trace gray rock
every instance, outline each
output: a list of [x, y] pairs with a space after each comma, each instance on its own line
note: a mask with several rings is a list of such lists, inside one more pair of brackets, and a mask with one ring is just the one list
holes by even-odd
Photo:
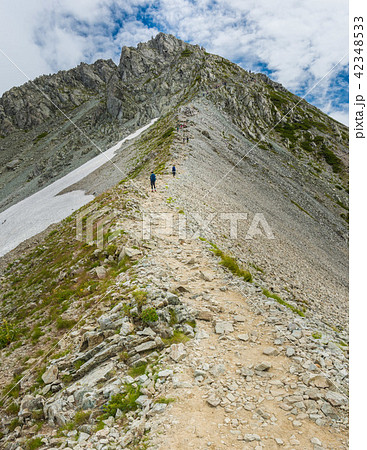
[[153, 408], [149, 411], [148, 416], [154, 416], [154, 415], [163, 413], [167, 407], [167, 404], [163, 403], [157, 403], [155, 404], [154, 404]]
[[170, 358], [171, 358], [176, 362], [178, 362], [183, 359], [186, 355], [186, 352], [185, 347], [183, 343], [178, 343], [180, 344], [172, 344], [170, 348], [170, 354], [169, 352]]
[[166, 369], [158, 372], [158, 377], [161, 378], [165, 378], [169, 377], [173, 375], [173, 371], [169, 369]]
[[90, 436], [90, 434], [80, 431], [79, 434], [78, 440], [78, 444], [79, 444], [88, 440]]
[[112, 314], [105, 314], [99, 317], [97, 320], [102, 331], [110, 329], [116, 329], [120, 327], [126, 320], [127, 319], [123, 317], [122, 318], [120, 313], [116, 313]]
[[243, 367], [241, 369], [241, 375], [245, 377], [250, 377], [254, 376], [254, 370], [249, 368]]
[[328, 391], [325, 396], [325, 398], [331, 405], [339, 407], [339, 406], [343, 406], [348, 404], [348, 400], [347, 399], [344, 395], [337, 392], [329, 391]]
[[267, 371], [273, 366], [269, 363], [265, 362], [262, 362], [256, 366], [255, 367], [255, 371]]
[[163, 341], [161, 340], [162, 339], [158, 337], [153, 341], [148, 341], [141, 344], [136, 347], [135, 346], [135, 351], [139, 353], [154, 349], [158, 347], [164, 346], [163, 345]]
[[[141, 251], [138, 249], [137, 249], [126, 247], [124, 250], [124, 255], [128, 256], [130, 258], [134, 258], [140, 255], [141, 255]], [[121, 254], [120, 255], [121, 257]]]
[[218, 334], [223, 334], [232, 333], [234, 330], [233, 325], [231, 322], [223, 321], [216, 321], [215, 326], [215, 333]]
[[220, 398], [219, 398], [214, 395], [212, 395], [206, 400], [209, 405], [213, 407], [217, 407], [220, 403], [221, 402]]
[[279, 353], [279, 351], [273, 347], [268, 347], [263, 350], [263, 354], [270, 356], [277, 356]]
[[301, 330], [295, 329], [297, 330], [292, 331], [292, 336], [296, 338], [297, 339], [303, 338], [302, 337], [303, 335], [302, 330]]
[[249, 442], [256, 441], [260, 441], [261, 439], [259, 435], [255, 434], [245, 434], [243, 438], [244, 441]]
[[44, 415], [45, 417], [48, 421], [51, 426], [61, 426], [65, 425], [67, 421], [62, 411], [63, 407], [63, 401], [60, 399], [57, 400], [49, 403], [45, 403], [44, 408]]
[[237, 336], [238, 339], [245, 342], [249, 340], [249, 336], [246, 332], [246, 334], [241, 334]]
[[105, 279], [107, 275], [107, 271], [106, 271], [105, 267], [101, 266], [97, 266], [95, 269], [96, 274], [99, 280], [100, 279]]
[[45, 384], [49, 384], [53, 383], [57, 380], [58, 376], [58, 367], [54, 365], [47, 369], [46, 372], [42, 375], [42, 379]]
[[212, 274], [208, 273], [210, 272], [204, 271], [200, 271], [200, 278], [204, 280], [204, 281], [211, 282], [212, 282], [214, 278], [213, 278]]

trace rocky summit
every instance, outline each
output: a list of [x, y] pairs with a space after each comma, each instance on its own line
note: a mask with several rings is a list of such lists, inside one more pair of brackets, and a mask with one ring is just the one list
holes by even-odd
[[[60, 178], [152, 120], [158, 118], [143, 134], [122, 144], [112, 159], [68, 188], [67, 192], [82, 191], [95, 197], [93, 201], [0, 258], [0, 447], [7, 450], [36, 449], [230, 449], [348, 449], [348, 129], [261, 73], [251, 73], [221, 57], [162, 33], [148, 42], [122, 49], [119, 65], [103, 60], [39, 78], [6, 92], [0, 100], [1, 212]], [[149, 177], [152, 170], [156, 175], [156, 191], [152, 192]]]

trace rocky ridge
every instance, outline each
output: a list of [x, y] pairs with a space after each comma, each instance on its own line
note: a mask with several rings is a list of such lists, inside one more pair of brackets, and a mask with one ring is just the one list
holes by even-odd
[[[249, 74], [222, 59], [163, 34], [148, 43], [124, 49], [117, 76], [144, 104], [148, 92], [152, 114], [167, 113], [136, 141], [121, 149], [113, 161], [131, 175], [121, 181], [121, 174], [107, 164], [71, 188], [101, 194], [91, 203], [27, 245], [27, 250], [16, 249], [0, 263], [1, 327], [1, 446], [9, 450], [24, 448], [240, 448], [348, 448], [348, 379], [347, 238], [346, 212], [348, 201], [344, 170], [323, 155], [323, 145], [328, 145], [345, 161], [344, 128], [325, 116], [310, 116], [313, 109], [305, 104], [293, 114], [290, 127], [281, 127], [254, 150], [253, 139], [265, 133], [265, 123], [297, 99], [265, 76]], [[104, 221], [104, 248], [75, 234], [81, 219], [83, 225]], [[239, 223], [235, 238], [220, 213], [246, 213], [249, 221]], [[252, 236], [250, 222], [258, 211], [265, 216], [275, 240], [264, 229]], [[146, 195], [149, 170], [156, 171], [158, 192]], [[124, 109], [116, 89], [111, 105], [117, 115]], [[170, 103], [175, 83], [184, 87]], [[179, 169], [175, 179], [169, 173], [171, 162]], [[256, 118], [258, 126], [244, 125], [251, 115]], [[147, 234], [146, 219], [153, 219], [151, 233]], [[152, 80], [146, 72], [152, 65], [156, 68]], [[162, 217], [173, 222], [162, 229]], [[174, 71], [175, 82], [164, 84]], [[136, 117], [148, 111], [140, 105]], [[333, 135], [327, 127], [338, 127]]]
[[[69, 308], [61, 316], [62, 320], [78, 321], [77, 325], [64, 335], [49, 352], [50, 333], [35, 340], [36, 348], [43, 348], [48, 355], [25, 362], [31, 369], [21, 381], [18, 396], [6, 395], [6, 411], [2, 421], [2, 447], [9, 450], [23, 448], [39, 441], [39, 448], [144, 448], [146, 444], [153, 448], [228, 448], [347, 448], [347, 367], [346, 348], [337, 344], [342, 337], [347, 343], [347, 336], [330, 328], [312, 316], [302, 317], [263, 294], [264, 282], [255, 272], [254, 283], [243, 282], [219, 265], [210, 242], [198, 239], [183, 241], [167, 231], [153, 231], [150, 240], [139, 241], [136, 226], [145, 211], [157, 210], [171, 212], [164, 189], [154, 197], [141, 194], [143, 185], [137, 181], [133, 185], [123, 184], [109, 192], [108, 199], [115, 198], [115, 208], [122, 192], [129, 192], [129, 207], [125, 214], [123, 243], [101, 250], [92, 246], [89, 258], [100, 263], [89, 271], [99, 285], [110, 281], [104, 293], [95, 291], [92, 309], [81, 315], [82, 303], [91, 302], [89, 294], [79, 300], [72, 296]], [[28, 353], [30, 344], [25, 343], [4, 356], [1, 377], [8, 376], [8, 366]], [[59, 270], [56, 274], [61, 281], [82, 273], [83, 261], [66, 270]], [[4, 275], [3, 282], [24, 270], [25, 261], [17, 261]], [[112, 267], [119, 261], [129, 267], [110, 279]], [[47, 362], [37, 376], [35, 367], [42, 363], [36, 359]], [[9, 411], [17, 410], [15, 420]]]
[[60, 72], [54, 75], [43, 76], [5, 93], [0, 100], [0, 161], [2, 168], [0, 173], [2, 209], [38, 190], [96, 155], [100, 150], [128, 135], [131, 131], [168, 112], [191, 99], [205, 96], [219, 108], [227, 112], [233, 121], [250, 140], [262, 139], [261, 145], [265, 148], [272, 148], [268, 138], [274, 139], [293, 152], [308, 154], [330, 166], [335, 173], [342, 173], [344, 182], [347, 178], [348, 155], [346, 149], [348, 142], [348, 131], [346, 127], [333, 120], [264, 75], [250, 73], [221, 57], [207, 53], [203, 48], [185, 43], [172, 36], [160, 33], [153, 39], [134, 48], [123, 47], [118, 67], [111, 61], [99, 60], [92, 65], [81, 64], [75, 69]]

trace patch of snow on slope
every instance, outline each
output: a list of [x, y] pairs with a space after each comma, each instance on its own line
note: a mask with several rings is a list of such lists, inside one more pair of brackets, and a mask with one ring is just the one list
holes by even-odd
[[16, 247], [22, 242], [31, 237], [43, 231], [50, 225], [58, 222], [67, 217], [79, 208], [93, 200], [94, 196], [85, 194], [84, 191], [79, 190], [70, 192], [60, 195], [58, 193], [79, 181], [113, 158], [118, 150], [125, 141], [133, 139], [138, 136], [152, 125], [157, 119], [153, 119], [149, 124], [139, 129], [122, 140], [115, 145], [55, 182], [34, 194], [12, 206], [0, 214], [0, 257], [4, 255]]

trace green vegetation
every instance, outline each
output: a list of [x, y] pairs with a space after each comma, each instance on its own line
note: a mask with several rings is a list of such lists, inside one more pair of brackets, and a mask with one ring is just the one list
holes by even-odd
[[220, 250], [218, 248], [216, 245], [211, 243], [211, 245], [213, 248], [212, 250], [216, 256], [220, 256], [221, 260], [220, 264], [227, 268], [231, 272], [235, 275], [239, 277], [244, 279], [244, 281], [248, 282], [252, 282], [252, 276], [250, 272], [241, 268], [238, 264], [235, 258], [225, 254]]
[[313, 334], [312, 332], [312, 337], [315, 339], [321, 339], [322, 335], [320, 332], [314, 332]]
[[154, 403], [169, 404], [175, 401], [177, 399], [171, 398], [160, 397], [154, 401], [156, 402]]
[[88, 423], [91, 415], [92, 411], [88, 411], [80, 410], [78, 411], [77, 411], [72, 421], [71, 421], [60, 427], [59, 432], [66, 431], [71, 431], [83, 425]]
[[315, 218], [303, 208], [296, 202], [292, 200], [291, 199], [291, 203], [295, 205], [295, 206], [305, 213], [310, 217], [313, 219]]
[[8, 396], [14, 398], [18, 398], [20, 393], [20, 383], [18, 383], [22, 377], [20, 376], [22, 375], [15, 375], [13, 381], [11, 382], [3, 388], [1, 396]]
[[173, 344], [184, 343], [188, 342], [190, 339], [189, 337], [182, 332], [178, 330], [174, 330], [173, 336], [169, 338], [162, 338], [162, 340], [166, 346], [169, 346]]
[[304, 141], [302, 141], [300, 145], [301, 145], [302, 148], [306, 151], [310, 153], [314, 150], [310, 142], [311, 141], [306, 140]]
[[349, 222], [349, 213], [341, 213], [340, 215], [348, 224]]
[[264, 289], [263, 288], [263, 293], [266, 297], [271, 298], [275, 300], [280, 304], [287, 307], [300, 316], [303, 317], [305, 316], [304, 311], [302, 311], [290, 304], [285, 301], [277, 295], [269, 292], [268, 290]]
[[13, 402], [6, 408], [6, 412], [9, 414], [14, 415], [19, 413], [20, 407], [17, 403]]
[[0, 349], [4, 348], [5, 347], [15, 340], [19, 332], [19, 330], [14, 324], [10, 323], [9, 323], [5, 318], [0, 326]]
[[183, 52], [182, 50], [181, 57], [188, 57], [192, 55], [193, 51], [189, 50], [190, 49], [185, 49]]
[[130, 368], [128, 371], [128, 375], [129, 375], [134, 378], [135, 378], [144, 374], [145, 374], [147, 367], [147, 363], [139, 363], [138, 365], [134, 367], [130, 367]]
[[252, 267], [257, 271], [263, 273], [265, 273], [263, 269], [254, 263], [249, 262], [248, 264]]
[[273, 91], [272, 90], [269, 94], [269, 97], [272, 102], [277, 108], [281, 108], [283, 105], [287, 105], [288, 104], [288, 100], [287, 99], [283, 97], [283, 95], [277, 92]]
[[146, 291], [140, 290], [134, 290], [132, 293], [133, 296], [139, 308], [140, 308], [146, 303], [148, 294]]
[[140, 319], [144, 322], [147, 323], [151, 322], [155, 322], [158, 320], [158, 316], [155, 308], [151, 307], [144, 309], [140, 315]]
[[172, 326], [177, 324], [178, 322], [176, 313], [174, 309], [170, 308], [169, 311], [170, 316], [170, 320], [169, 325]]
[[343, 165], [341, 159], [336, 156], [331, 150], [327, 148], [325, 144], [324, 143], [321, 147], [320, 152], [321, 156], [324, 158], [327, 163], [327, 164], [331, 166], [334, 173], [339, 173], [342, 171]]
[[42, 336], [46, 333], [45, 332], [41, 330], [40, 326], [36, 325], [33, 329], [33, 331], [31, 337], [31, 338], [34, 344], [41, 336]]
[[348, 205], [347, 207], [342, 201], [338, 200], [336, 202], [339, 206], [348, 211], [349, 211]]
[[69, 329], [73, 327], [76, 323], [76, 321], [74, 320], [62, 319], [60, 316], [56, 321], [56, 326], [58, 330], [67, 329]]
[[113, 395], [107, 405], [103, 406], [104, 414], [101, 416], [102, 420], [107, 418], [110, 416], [115, 416], [118, 409], [124, 413], [131, 411], [135, 411], [138, 407], [136, 401], [140, 395], [140, 386], [134, 386], [134, 384], [126, 384], [123, 392]]
[[34, 144], [36, 144], [42, 139], [48, 135], [48, 131], [46, 131], [40, 134], [33, 140]]
[[10, 431], [14, 431], [16, 427], [21, 426], [21, 422], [20, 422], [19, 418], [15, 418], [10, 422], [9, 427]]
[[174, 127], [171, 127], [163, 133], [162, 138], [163, 139], [165, 139], [171, 136], [173, 133], [175, 129]]
[[26, 449], [29, 450], [33, 450], [37, 449], [42, 446], [43, 446], [43, 441], [41, 437], [37, 437], [26, 441]]

